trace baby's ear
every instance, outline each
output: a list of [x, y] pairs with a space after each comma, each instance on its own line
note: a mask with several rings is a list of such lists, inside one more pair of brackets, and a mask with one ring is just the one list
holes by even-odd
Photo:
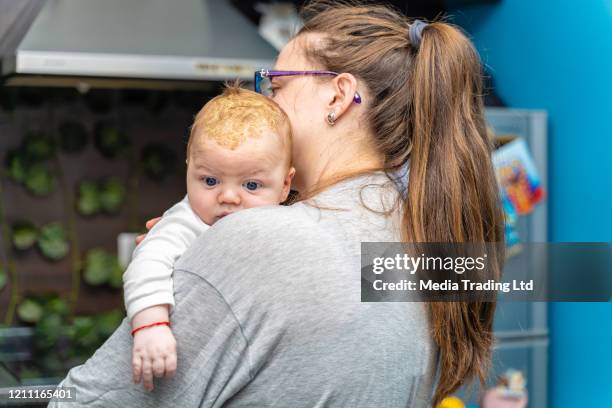
[[290, 167], [285, 177], [283, 187], [282, 193], [283, 193], [282, 201], [284, 202], [287, 198], [289, 194], [292, 180], [294, 176], [296, 171], [294, 167]]
[[289, 183], [290, 183], [295, 175], [296, 170], [295, 169], [294, 167], [290, 167], [288, 171], [287, 178], [288, 176]]

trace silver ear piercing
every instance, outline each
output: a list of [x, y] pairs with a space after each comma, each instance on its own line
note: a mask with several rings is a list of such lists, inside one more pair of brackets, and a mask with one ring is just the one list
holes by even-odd
[[334, 125], [336, 120], [336, 116], [335, 111], [330, 111], [327, 116], [327, 121], [330, 126], [332, 126]]

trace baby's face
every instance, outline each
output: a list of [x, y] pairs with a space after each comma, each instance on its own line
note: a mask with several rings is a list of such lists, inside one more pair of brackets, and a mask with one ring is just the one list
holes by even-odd
[[190, 204], [195, 213], [207, 224], [211, 225], [224, 216], [243, 209], [278, 204], [286, 200], [289, 193], [291, 181], [295, 171], [287, 166], [288, 159], [284, 150], [277, 141], [277, 135], [263, 135], [257, 138], [249, 138], [233, 150], [219, 145], [215, 141], [201, 137], [192, 144], [187, 168], [187, 191]]

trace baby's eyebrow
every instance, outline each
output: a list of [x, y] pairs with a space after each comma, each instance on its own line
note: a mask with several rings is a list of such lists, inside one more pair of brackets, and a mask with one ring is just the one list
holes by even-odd
[[262, 174], [266, 174], [267, 172], [266, 170], [262, 169], [256, 169], [258, 170], [251, 171], [247, 173], [246, 174], [246, 175], [251, 176], [259, 175]]
[[196, 164], [195, 167], [196, 170], [201, 170], [205, 171], [209, 173], [215, 170], [210, 167], [202, 164]]

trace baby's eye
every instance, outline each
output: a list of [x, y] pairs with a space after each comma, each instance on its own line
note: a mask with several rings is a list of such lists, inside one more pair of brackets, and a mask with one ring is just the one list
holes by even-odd
[[258, 182], [254, 181], [248, 181], [243, 184], [243, 185], [246, 189], [250, 191], [254, 191], [263, 186], [262, 185], [262, 184]]
[[215, 177], [207, 176], [208, 177], [204, 177], [203, 180], [208, 187], [213, 187], [218, 184], [219, 184], [219, 182]]

